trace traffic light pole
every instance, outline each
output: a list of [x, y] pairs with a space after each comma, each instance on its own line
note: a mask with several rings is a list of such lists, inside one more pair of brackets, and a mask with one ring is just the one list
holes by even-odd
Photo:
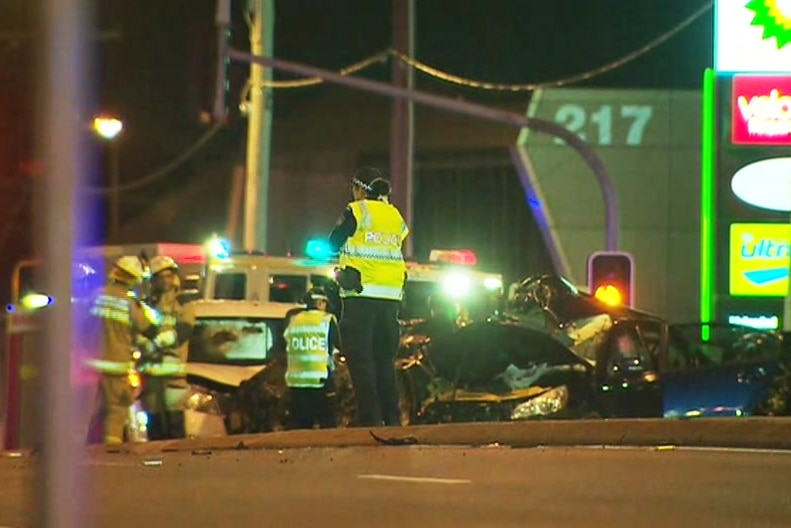
[[[410, 229], [413, 229], [413, 188], [414, 166], [413, 162], [414, 142], [414, 110], [412, 101], [406, 98], [394, 98], [392, 104], [390, 162], [390, 177], [393, 187], [393, 202], [401, 210]], [[414, 24], [415, 0], [392, 0], [393, 48], [410, 56], [414, 56]], [[412, 90], [414, 81], [414, 71], [410, 66], [396, 59], [392, 64], [393, 85]], [[413, 237], [409, 236], [405, 242], [406, 255], [412, 256]]]
[[605, 222], [606, 234], [606, 250], [615, 252], [618, 248], [619, 236], [619, 214], [616, 193], [609, 174], [603, 162], [587, 143], [566, 128], [551, 121], [526, 116], [512, 112], [391, 85], [366, 79], [342, 75], [338, 73], [267, 56], [259, 56], [230, 48], [227, 53], [231, 59], [242, 62], [259, 64], [307, 77], [317, 77], [331, 83], [390, 97], [403, 99], [452, 112], [502, 123], [519, 128], [525, 128], [561, 139], [581, 156], [598, 180], [603, 195], [606, 214]]

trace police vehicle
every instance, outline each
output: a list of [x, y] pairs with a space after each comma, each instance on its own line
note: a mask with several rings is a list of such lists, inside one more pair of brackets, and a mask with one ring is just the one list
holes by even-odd
[[[204, 299], [296, 303], [312, 287], [324, 287], [331, 296], [336, 295], [335, 272], [338, 263], [331, 253], [326, 241], [318, 240], [308, 241], [304, 256], [273, 256], [258, 252], [232, 252], [227, 244], [218, 239], [209, 246], [203, 294]], [[450, 305], [456, 306], [468, 316], [488, 315], [498, 310], [503, 300], [503, 280], [501, 274], [485, 272], [477, 269], [477, 257], [473, 251], [461, 249], [441, 250], [430, 251], [428, 264], [410, 260], [406, 262], [408, 278], [400, 316], [402, 320], [423, 319], [429, 317], [432, 312]]]

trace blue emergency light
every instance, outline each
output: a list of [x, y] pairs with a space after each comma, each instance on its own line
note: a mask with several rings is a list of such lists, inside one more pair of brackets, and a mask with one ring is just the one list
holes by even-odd
[[215, 234], [206, 244], [207, 252], [213, 257], [221, 259], [228, 258], [231, 253], [231, 245], [229, 240], [220, 238]]
[[332, 260], [335, 256], [327, 239], [312, 239], [307, 242], [305, 250], [305, 254], [309, 259], [324, 261]]

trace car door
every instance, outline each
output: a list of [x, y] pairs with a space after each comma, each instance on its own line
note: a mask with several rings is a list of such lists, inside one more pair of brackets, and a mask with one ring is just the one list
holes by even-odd
[[641, 332], [637, 321], [617, 322], [610, 332], [600, 351], [597, 363], [597, 376], [600, 382], [600, 398], [603, 415], [607, 417], [661, 417], [663, 411], [662, 394], [662, 387], [657, 370], [657, 362]]

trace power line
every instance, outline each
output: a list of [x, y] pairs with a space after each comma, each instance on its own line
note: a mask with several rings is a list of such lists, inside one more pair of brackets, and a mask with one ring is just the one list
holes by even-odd
[[618, 59], [603, 66], [578, 74], [552, 81], [526, 84], [503, 84], [477, 80], [463, 77], [438, 69], [395, 50], [389, 51], [392, 55], [425, 74], [453, 84], [461, 85], [470, 88], [494, 91], [509, 91], [514, 92], [533, 91], [540, 88], [559, 87], [593, 78], [618, 68], [642, 56], [672, 38], [685, 29], [712, 8], [713, 2], [709, 1], [687, 18], [669, 31], [661, 35], [644, 46]]
[[191, 145], [175, 158], [166, 164], [144, 176], [129, 183], [113, 187], [100, 187], [88, 186], [84, 189], [88, 192], [96, 194], [110, 194], [116, 192], [123, 192], [136, 190], [154, 183], [167, 175], [192, 157], [210, 140], [216, 135], [223, 126], [223, 122], [216, 122], [212, 127], [205, 132]]

